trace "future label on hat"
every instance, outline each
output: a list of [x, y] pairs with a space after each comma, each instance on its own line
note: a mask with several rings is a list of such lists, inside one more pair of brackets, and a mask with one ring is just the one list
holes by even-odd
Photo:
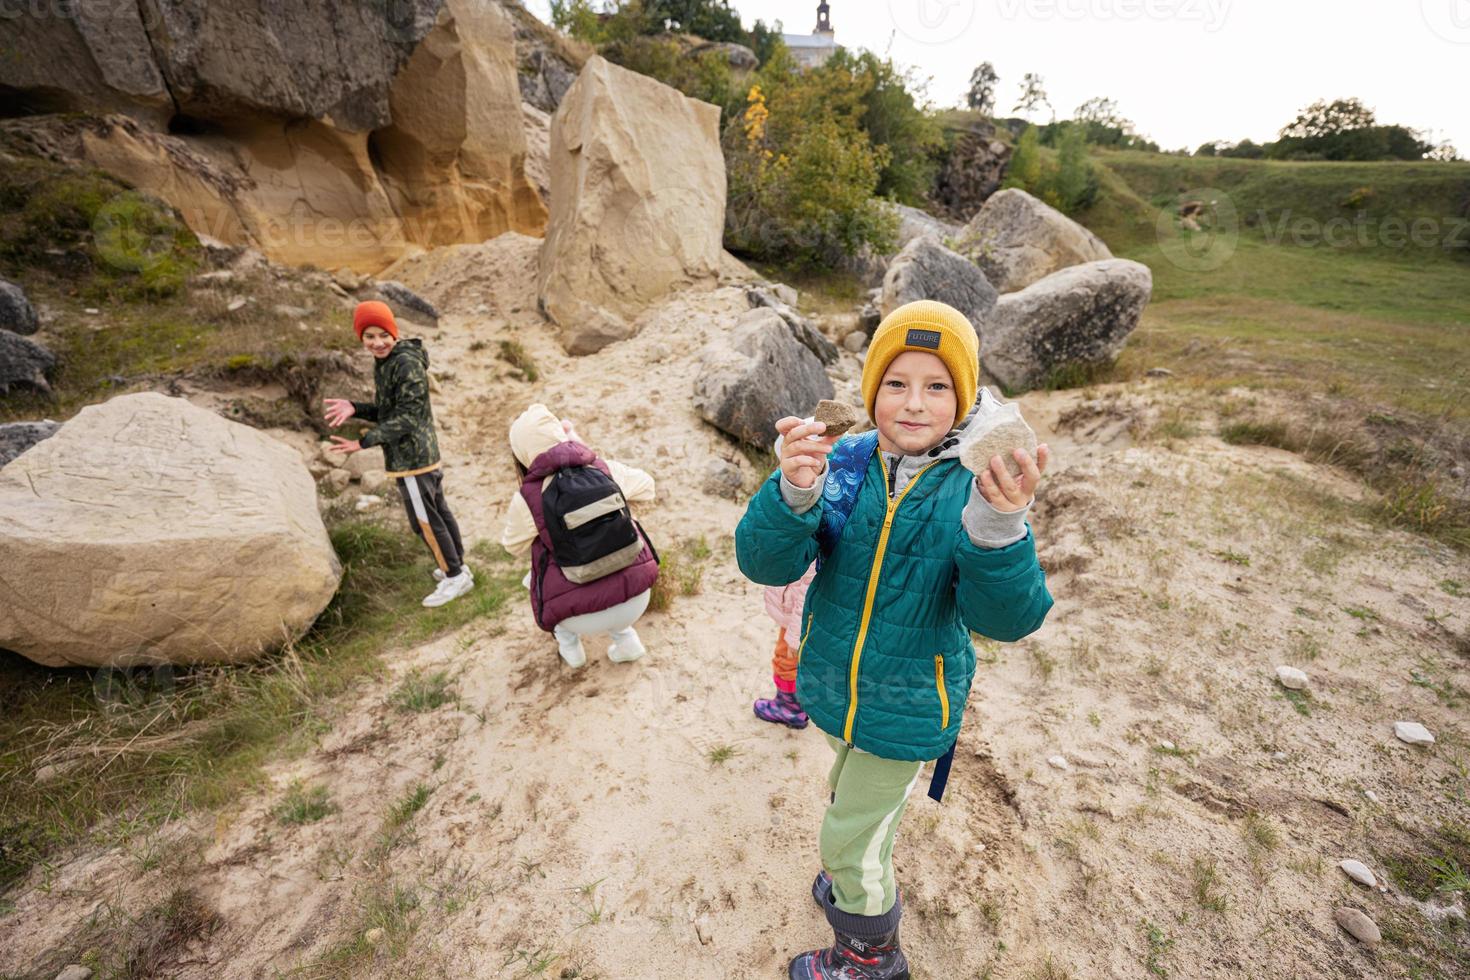
[[908, 330], [906, 342], [906, 346], [924, 348], [932, 350], [938, 350], [941, 342], [941, 334], [938, 330], [915, 329]]

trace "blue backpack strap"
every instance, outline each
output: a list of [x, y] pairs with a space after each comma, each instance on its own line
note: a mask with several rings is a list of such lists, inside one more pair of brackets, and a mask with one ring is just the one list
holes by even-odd
[[878, 445], [878, 431], [871, 430], [855, 436], [839, 439], [828, 457], [828, 471], [822, 493], [823, 511], [817, 534], [819, 550], [817, 562], [819, 569], [825, 558], [833, 551], [854, 508], [868, 469], [869, 462]]
[[932, 773], [928, 796], [938, 802], [942, 802], [957, 744], [957, 740], [949, 748], [944, 755], [937, 759]]

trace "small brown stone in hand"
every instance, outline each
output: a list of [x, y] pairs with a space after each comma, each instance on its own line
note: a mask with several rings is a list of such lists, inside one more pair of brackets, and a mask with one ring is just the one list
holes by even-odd
[[824, 437], [840, 437], [859, 423], [859, 417], [855, 409], [848, 404], [832, 400], [821, 400], [815, 409], [813, 421], [825, 424]]

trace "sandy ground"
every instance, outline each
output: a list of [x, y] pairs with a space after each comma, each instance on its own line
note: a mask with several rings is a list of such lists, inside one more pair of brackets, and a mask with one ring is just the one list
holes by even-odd
[[[448, 469], [445, 486], [469, 538], [496, 538], [514, 484], [504, 437], [510, 419], [533, 400], [565, 415], [603, 454], [652, 471], [659, 499], [641, 517], [665, 550], [702, 536], [711, 548], [701, 591], [639, 625], [650, 654], [634, 665], [612, 665], [593, 642], [585, 670], [566, 669], [520, 599], [504, 618], [392, 656], [390, 676], [344, 700], [318, 750], [268, 769], [272, 788], [221, 813], [185, 819], [160, 831], [158, 845], [179, 858], [143, 874], [134, 853], [85, 853], [52, 869], [46, 886], [17, 890], [17, 910], [0, 920], [0, 972], [30, 977], [69, 932], [111, 908], [139, 909], [183, 883], [219, 913], [213, 934], [190, 945], [166, 975], [193, 978], [312, 976], [780, 977], [790, 956], [831, 938], [809, 897], [829, 753], [819, 733], [777, 730], [753, 718], [750, 699], [768, 694], [773, 625], [735, 566], [730, 535], [743, 505], [700, 492], [700, 474], [714, 455], [738, 463], [752, 487], [761, 475], [689, 406], [696, 350], [746, 309], [738, 289], [679, 297], [649, 315], [638, 337], [583, 360], [564, 356], [536, 315], [524, 243], [509, 236], [467, 254], [435, 255], [399, 272], [446, 307], [442, 328], [429, 334]], [[1464, 710], [1414, 677], [1470, 692], [1470, 598], [1448, 595], [1441, 580], [1470, 581], [1464, 559], [1423, 539], [1367, 525], [1351, 515], [1359, 484], [1281, 451], [1230, 447], [1207, 435], [1169, 441], [1151, 433], [1162, 408], [1189, 395], [1152, 384], [1026, 396], [1022, 409], [1058, 452], [1033, 518], [1056, 605], [1043, 630], [1017, 645], [981, 644], [981, 667], [945, 803], [916, 798], [901, 831], [895, 859], [909, 909], [903, 933], [917, 977], [1407, 977], [1395, 955], [1361, 946], [1333, 924], [1333, 909], [1348, 904], [1403, 932], [1464, 913], [1449, 897], [1433, 907], [1350, 883], [1336, 863], [1353, 856], [1383, 874], [1376, 853], [1413, 853], [1436, 826], [1469, 819], [1470, 728]], [[422, 715], [393, 711], [387, 698], [410, 670], [451, 672], [458, 702]], [[340, 811], [310, 826], [282, 827], [269, 813], [295, 779], [327, 786]], [[504, 338], [518, 338], [542, 369], [539, 384], [517, 380], [495, 352]], [[432, 793], [403, 831], [382, 841], [388, 807], [421, 783]], [[1301, 714], [1273, 678], [1277, 664], [1301, 666], [1313, 682]], [[1395, 741], [1393, 721], [1420, 720], [1439, 737], [1428, 749]], [[331, 957], [377, 925], [385, 936], [343, 966]], [[842, 388], [851, 393], [858, 362], [844, 354]]]

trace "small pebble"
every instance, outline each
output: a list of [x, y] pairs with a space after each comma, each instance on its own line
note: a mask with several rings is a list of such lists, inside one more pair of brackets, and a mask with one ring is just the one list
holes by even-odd
[[93, 976], [93, 972], [90, 968], [77, 964], [67, 965], [57, 976], [55, 980], [89, 980]]
[[1292, 690], [1305, 690], [1309, 683], [1307, 675], [1298, 668], [1283, 665], [1276, 668], [1276, 675], [1279, 682], [1286, 688]]
[[1379, 798], [1376, 793], [1370, 790], [1364, 790], [1364, 796], [1368, 801], [1376, 804], [1380, 802]]
[[1407, 722], [1401, 721], [1394, 724], [1394, 733], [1400, 740], [1410, 744], [1423, 745], [1434, 744], [1436, 738], [1423, 725], [1415, 722]]
[[1366, 914], [1356, 909], [1343, 907], [1336, 910], [1335, 919], [1338, 925], [1359, 941], [1371, 946], [1381, 943], [1382, 935], [1380, 929]]
[[1169, 740], [1162, 740], [1159, 744], [1161, 748], [1168, 751], [1172, 751], [1176, 749], [1175, 743]]
[[1283, 751], [1277, 751], [1272, 754], [1272, 760], [1278, 762], [1283, 762], [1288, 758], [1287, 753]]
[[227, 305], [227, 312], [235, 312], [243, 308], [247, 303], [246, 298], [238, 296], [231, 299]]
[[384, 930], [380, 927], [375, 927], [367, 930], [364, 934], [364, 940], [370, 944], [376, 946], [384, 939]]
[[1377, 886], [1377, 879], [1371, 870], [1361, 862], [1354, 860], [1345, 860], [1340, 863], [1340, 868], [1354, 881], [1372, 888]]
[[712, 942], [714, 937], [711, 923], [707, 915], [701, 915], [696, 919], [694, 924], [696, 933], [701, 944], [708, 945]]
[[1061, 755], [1054, 755], [1047, 760], [1049, 765], [1056, 769], [1064, 771], [1069, 770], [1069, 764], [1066, 758]]
[[96, 308], [85, 308], [84, 313], [91, 315], [100, 315], [100, 309]]
[[366, 494], [358, 498], [355, 505], [355, 509], [359, 512], [364, 512], [383, 505], [384, 502], [382, 498], [374, 495]]

